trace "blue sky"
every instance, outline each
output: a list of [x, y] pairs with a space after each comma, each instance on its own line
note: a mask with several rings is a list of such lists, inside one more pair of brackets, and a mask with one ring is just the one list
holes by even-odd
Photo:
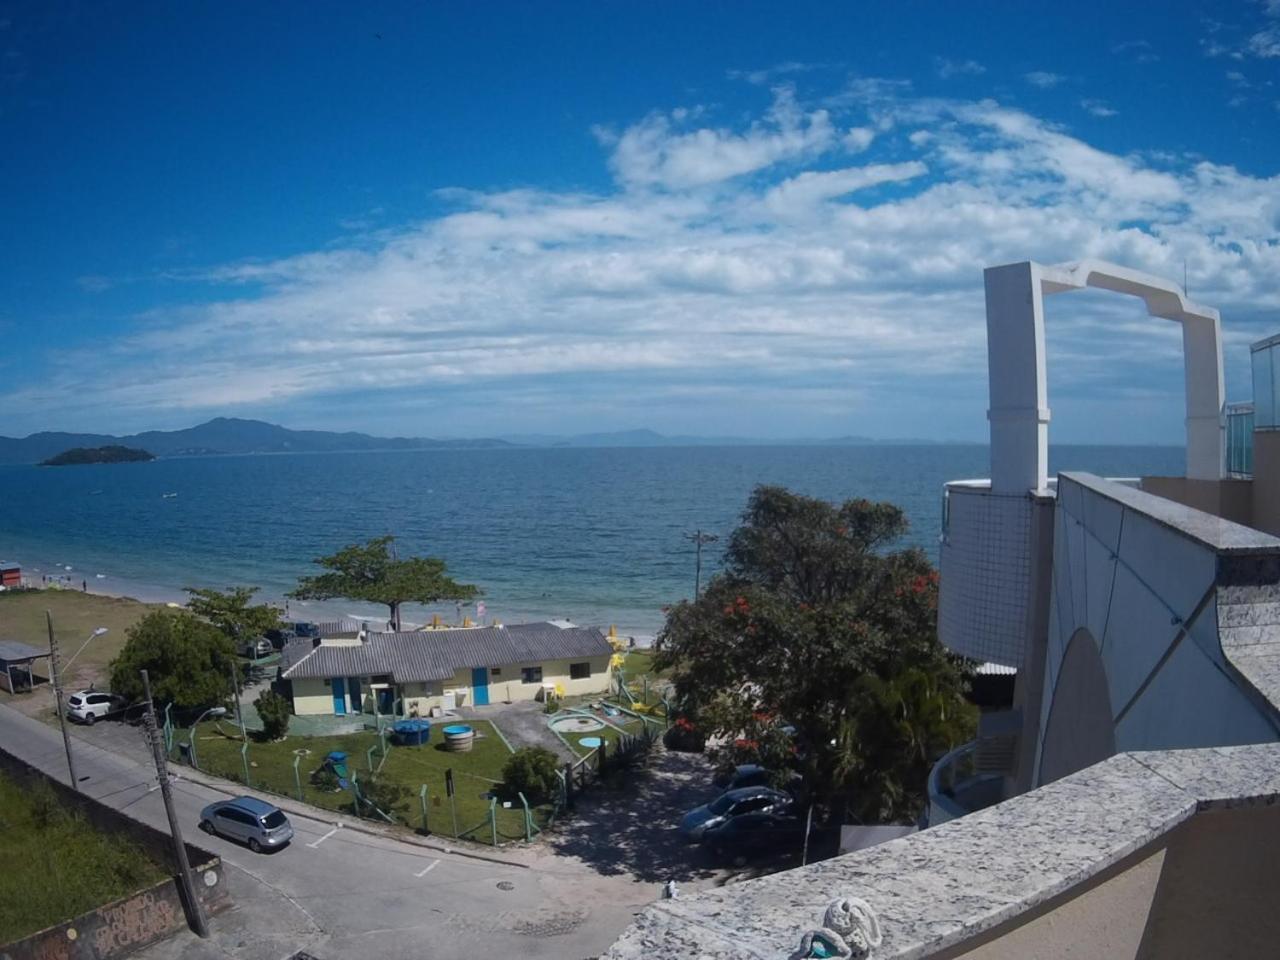
[[[1230, 399], [1247, 398], [1247, 342], [1280, 330], [1280, 1], [1163, 4], [1159, 17], [1119, 4], [619, 4], [11, 4], [0, 1], [0, 431], [12, 436], [46, 428], [113, 431], [184, 426], [214, 415], [259, 417], [291, 425], [441, 437], [650, 427], [671, 433], [985, 438], [986, 360], [981, 268], [996, 262], [1101, 257], [1180, 279], [1185, 261], [1192, 298], [1223, 310]], [[1180, 343], [1176, 326], [1146, 317], [1136, 303], [1084, 294], [1051, 300], [1048, 320], [1054, 441], [1178, 442], [1183, 418]]]

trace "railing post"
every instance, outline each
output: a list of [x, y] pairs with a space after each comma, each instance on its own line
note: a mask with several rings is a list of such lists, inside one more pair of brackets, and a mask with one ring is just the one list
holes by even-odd
[[377, 749], [377, 744], [373, 744], [366, 752], [366, 758], [367, 768], [371, 773], [374, 769], [372, 759], [373, 754]]
[[523, 793], [518, 791], [517, 794], [523, 806], [525, 817], [525, 825], [526, 841], [531, 843], [533, 835], [533, 826], [531, 810], [527, 800]]

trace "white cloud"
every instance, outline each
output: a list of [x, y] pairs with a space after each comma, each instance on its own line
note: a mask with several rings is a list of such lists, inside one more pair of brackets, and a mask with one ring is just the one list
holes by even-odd
[[1101, 118], [1110, 118], [1118, 115], [1118, 111], [1113, 108], [1103, 100], [1086, 98], [1080, 101], [1080, 107], [1093, 116]]
[[1144, 64], [1159, 61], [1159, 57], [1154, 51], [1153, 45], [1148, 40], [1139, 39], [1122, 42], [1111, 47], [1111, 53], [1132, 57], [1136, 62]]
[[1038, 70], [1024, 74], [1024, 80], [1028, 83], [1041, 89], [1049, 89], [1057, 86], [1065, 82], [1066, 77], [1056, 73]]
[[936, 74], [943, 79], [948, 79], [952, 77], [965, 75], [974, 76], [986, 74], [986, 67], [980, 63], [971, 59], [955, 61], [946, 58], [936, 57], [934, 61]]
[[684, 112], [655, 113], [615, 137], [601, 128], [596, 131], [602, 142], [612, 147], [611, 167], [619, 181], [626, 186], [677, 189], [709, 185], [773, 166], [779, 162], [817, 155], [833, 147], [838, 137], [827, 111], [820, 109], [806, 113], [799, 107], [790, 88], [776, 88], [773, 104], [765, 116], [741, 134], [725, 128], [684, 129], [691, 115]]
[[[815, 109], [781, 90], [758, 118], [736, 125], [714, 123], [709, 109], [652, 113], [604, 140], [618, 188], [598, 194], [534, 189], [444, 194], [455, 211], [328, 250], [270, 261], [226, 264], [168, 279], [225, 284], [222, 300], [140, 316], [129, 335], [56, 354], [39, 377], [11, 382], [0, 397], [8, 408], [67, 418], [101, 410], [142, 419], [161, 409], [262, 414], [359, 395], [365, 426], [396, 406], [448, 415], [456, 433], [493, 420], [495, 402], [511, 417], [567, 417], [590, 406], [641, 422], [649, 406], [686, 417], [688, 430], [753, 430], [763, 421], [804, 433], [890, 408], [942, 430], [981, 436], [986, 355], [981, 272], [985, 265], [1029, 258], [1048, 262], [1097, 256], [1177, 278], [1187, 262], [1195, 297], [1221, 308], [1232, 330], [1267, 333], [1261, 312], [1280, 310], [1280, 177], [1250, 175], [1225, 164], [1166, 154], [1155, 168], [1141, 157], [1111, 154], [1027, 112], [995, 102], [915, 97], [899, 86], [859, 83]], [[1054, 389], [1096, 379], [1101, 335], [1124, 386], [1182, 388], [1178, 351], [1152, 356], [1145, 339], [1160, 327], [1133, 304], [1099, 306], [1086, 297], [1054, 310]], [[442, 432], [431, 424], [397, 423], [398, 431]]]

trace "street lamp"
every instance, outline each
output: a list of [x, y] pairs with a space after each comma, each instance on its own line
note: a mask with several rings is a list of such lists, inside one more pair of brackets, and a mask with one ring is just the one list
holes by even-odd
[[50, 666], [51, 680], [55, 689], [56, 707], [67, 759], [70, 782], [71, 787], [78, 790], [78, 782], [73, 756], [69, 732], [67, 728], [61, 682], [63, 672], [70, 664], [87, 646], [93, 639], [107, 633], [108, 629], [104, 627], [97, 627], [65, 665], [60, 663], [60, 654], [53, 625], [51, 611], [46, 610], [46, 614], [50, 649]]
[[191, 763], [194, 768], [199, 769], [198, 766], [196, 746], [196, 731], [200, 722], [201, 722], [208, 716], [220, 717], [227, 713], [227, 709], [222, 706], [216, 706], [208, 709], [202, 713], [192, 725], [190, 729], [190, 739]]

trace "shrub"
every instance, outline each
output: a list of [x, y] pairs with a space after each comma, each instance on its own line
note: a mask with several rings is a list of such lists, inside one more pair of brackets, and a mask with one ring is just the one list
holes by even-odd
[[263, 723], [265, 739], [272, 741], [284, 739], [287, 733], [291, 712], [290, 701], [285, 697], [270, 690], [264, 690], [255, 701], [254, 705]]
[[551, 750], [538, 746], [520, 748], [508, 758], [503, 769], [503, 780], [506, 790], [511, 794], [522, 793], [532, 803], [541, 802], [555, 795], [560, 785], [559, 770], [560, 764], [559, 759]]
[[313, 772], [310, 777], [311, 784], [320, 790], [327, 792], [337, 792], [340, 788], [339, 778], [334, 771], [327, 766], [322, 766]]
[[361, 777], [358, 784], [359, 795], [362, 802], [357, 804], [357, 814], [368, 819], [384, 819], [380, 814], [384, 814], [389, 817], [403, 819], [407, 811], [411, 795], [409, 789], [397, 782], [385, 779], [377, 775], [373, 775], [366, 779]]
[[684, 717], [676, 718], [672, 726], [666, 731], [663, 737], [664, 745], [669, 749], [682, 752], [700, 753], [705, 749], [706, 737], [690, 720]]

